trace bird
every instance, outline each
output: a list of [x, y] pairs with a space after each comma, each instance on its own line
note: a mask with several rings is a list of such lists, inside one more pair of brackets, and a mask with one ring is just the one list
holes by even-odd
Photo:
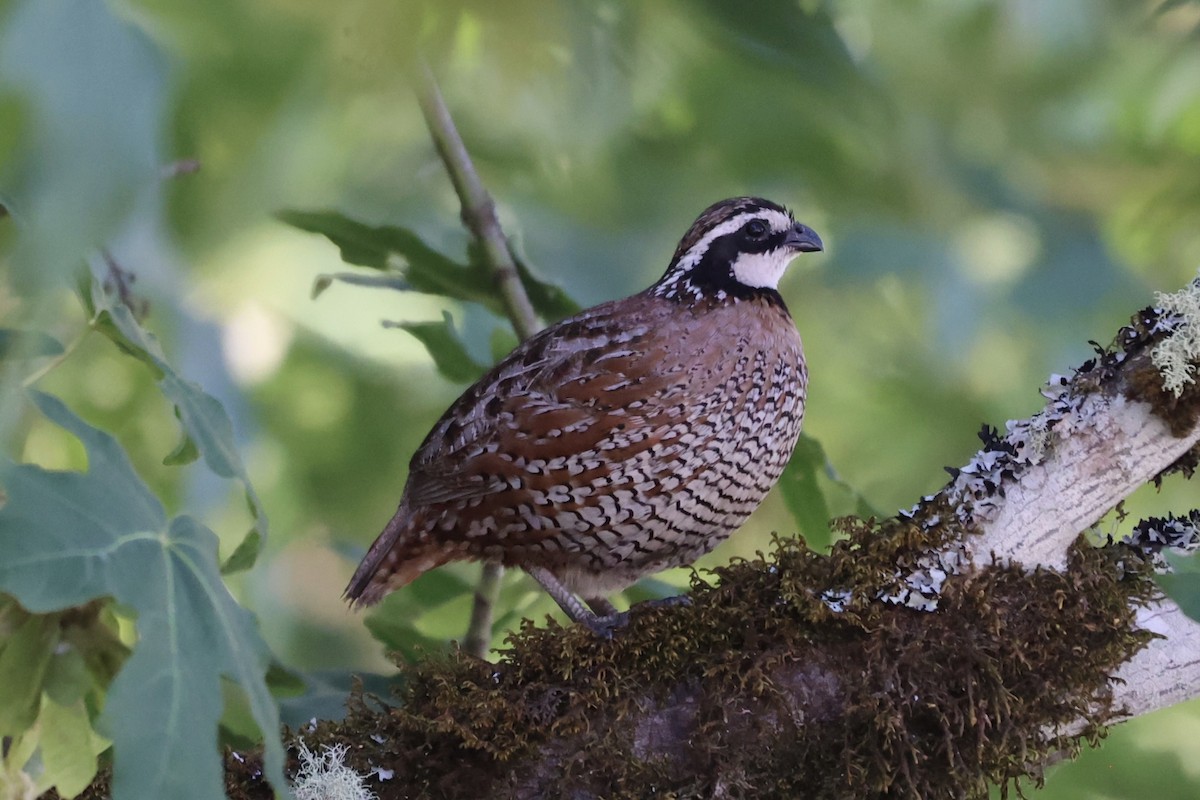
[[608, 597], [648, 574], [694, 562], [727, 538], [757, 508], [780, 477], [798, 440], [805, 409], [808, 374], [800, 336], [777, 286], [795, 256], [824, 249], [819, 235], [779, 204], [758, 197], [734, 197], [705, 208], [681, 239], [663, 276], [644, 291], [581, 311], [529, 337], [467, 390], [445, 411], [414, 454], [398, 508], [357, 568], [344, 593], [353, 607], [369, 606], [433, 568], [460, 560], [491, 561], [522, 569], [545, 588], [570, 619], [608, 637], [619, 615]]

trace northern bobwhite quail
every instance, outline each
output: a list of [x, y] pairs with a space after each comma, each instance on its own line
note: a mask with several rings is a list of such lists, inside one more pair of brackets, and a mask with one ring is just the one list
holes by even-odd
[[588, 611], [579, 598], [603, 615], [616, 611], [605, 598], [646, 574], [690, 563], [719, 544], [751, 514], [779, 478], [798, 440], [804, 410], [807, 374], [800, 338], [776, 285], [796, 254], [822, 250], [820, 237], [775, 202], [741, 196], [716, 203], [703, 212], [682, 239], [663, 278], [642, 293], [596, 306], [555, 324], [524, 342], [463, 394], [438, 421], [415, 454], [399, 508], [355, 572], [345, 594], [356, 605], [371, 604], [429, 570], [454, 560], [494, 560], [523, 569], [544, 586], [571, 618], [601, 631], [611, 622]]

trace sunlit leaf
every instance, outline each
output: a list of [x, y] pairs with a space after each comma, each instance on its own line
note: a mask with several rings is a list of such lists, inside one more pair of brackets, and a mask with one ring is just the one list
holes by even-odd
[[[54, 650], [59, 640], [59, 620], [57, 615], [28, 614], [0, 643], [0, 736], [17, 734], [31, 726], [38, 715], [44, 676]], [[0, 559], [4, 551], [0, 548]], [[0, 572], [6, 567], [0, 565]]]
[[97, 772], [97, 756], [106, 745], [103, 739], [93, 732], [83, 699], [62, 705], [47, 697], [43, 702], [39, 718], [40, 728], [39, 743], [44, 772], [39, 781], [39, 789], [46, 790], [53, 786], [61, 797], [72, 798], [86, 789]]
[[30, 396], [44, 415], [82, 441], [88, 456], [88, 472], [52, 472], [33, 465], [0, 461], [0, 481], [9, 499], [0, 511], [0, 590], [13, 594], [30, 612], [49, 613], [108, 596], [137, 613], [138, 643], [109, 689], [99, 727], [114, 743], [113, 797], [213, 798], [220, 795], [223, 780], [215, 732], [222, 709], [220, 677], [226, 674], [242, 687], [265, 739], [267, 775], [276, 787], [282, 788], [283, 749], [278, 736], [278, 714], [263, 677], [270, 659], [252, 616], [231, 597], [219, 574], [216, 535], [187, 515], [168, 521], [161, 505], [137, 474], [116, 439], [84, 423], [53, 396], [35, 393]]
[[85, 289], [85, 303], [97, 321], [96, 328], [127, 353], [150, 366], [155, 374], [161, 391], [174, 406], [182, 427], [183, 440], [165, 457], [164, 464], [187, 463], [193, 452], [198, 452], [209, 469], [221, 477], [241, 481], [251, 510], [255, 518], [255, 527], [238, 547], [237, 569], [245, 569], [253, 564], [268, 528], [265, 511], [251, 483], [234, 441], [232, 423], [220, 402], [178, 373], [166, 359], [156, 337], [143, 327], [124, 304], [107, 292], [93, 279]]
[[475, 381], [486, 371], [486, 367], [475, 362], [454, 329], [452, 315], [448, 312], [443, 312], [443, 319], [439, 322], [413, 322], [385, 323], [385, 326], [403, 329], [423, 343], [432, 358], [439, 371], [451, 381], [465, 383]]

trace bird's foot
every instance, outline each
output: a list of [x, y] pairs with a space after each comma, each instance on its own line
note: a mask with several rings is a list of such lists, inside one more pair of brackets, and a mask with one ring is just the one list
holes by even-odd
[[612, 640], [615, 631], [626, 626], [630, 618], [629, 612], [625, 611], [599, 616], [595, 615], [579, 620], [585, 625], [599, 638], [606, 640]]
[[635, 605], [634, 608], [649, 610], [659, 608], [687, 607], [692, 605], [692, 598], [688, 595], [677, 595], [643, 601]]
[[590, 615], [585, 618], [578, 620], [584, 624], [598, 637], [607, 640], [612, 640], [615, 631], [627, 626], [633, 613], [640, 613], [644, 611], [662, 608], [687, 607], [692, 604], [691, 596], [679, 595], [644, 601], [636, 604], [628, 611], [611, 613], [603, 615]]

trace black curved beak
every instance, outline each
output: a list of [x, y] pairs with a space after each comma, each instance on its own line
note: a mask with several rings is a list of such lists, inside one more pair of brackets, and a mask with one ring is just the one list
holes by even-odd
[[795, 249], [801, 252], [815, 252], [824, 250], [823, 244], [817, 233], [807, 226], [797, 222], [787, 234], [784, 240], [784, 245]]

